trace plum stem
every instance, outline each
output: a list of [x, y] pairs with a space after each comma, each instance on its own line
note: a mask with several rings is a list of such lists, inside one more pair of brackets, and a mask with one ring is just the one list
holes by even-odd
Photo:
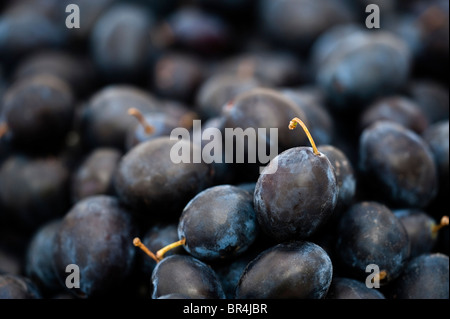
[[178, 241], [168, 245], [157, 251], [156, 256], [159, 260], [162, 260], [164, 257], [165, 253], [177, 247], [182, 246], [185, 244], [186, 240], [187, 239], [183, 238], [182, 239]]
[[432, 230], [432, 234], [436, 236], [439, 231], [439, 230], [448, 225], [449, 225], [449, 217], [447, 216], [443, 216], [441, 219], [439, 224], [433, 225]]
[[158, 263], [160, 260], [144, 245], [138, 237], [135, 237], [133, 241], [134, 246], [138, 247], [142, 250], [150, 257]]
[[143, 127], [145, 131], [146, 134], [151, 134], [154, 132], [154, 128], [145, 120], [145, 118], [140, 111], [136, 108], [130, 108], [127, 113], [133, 116], [134, 116]]
[[298, 123], [302, 127], [309, 140], [312, 147], [315, 155], [320, 155], [320, 153], [317, 148], [313, 139], [308, 129], [302, 120], [301, 121], [298, 117], [294, 117], [290, 122], [289, 127], [290, 130], [292, 130], [296, 128]]
[[0, 124], [0, 139], [9, 131], [9, 127], [8, 127], [7, 123], [3, 122], [1, 123]]

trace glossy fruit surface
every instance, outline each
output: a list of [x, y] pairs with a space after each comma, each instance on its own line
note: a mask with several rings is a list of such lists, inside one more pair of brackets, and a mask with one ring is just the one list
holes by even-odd
[[327, 221], [333, 213], [337, 203], [339, 191], [334, 170], [328, 158], [323, 154], [315, 155], [311, 147], [295, 147], [287, 150], [276, 156], [262, 172], [255, 187], [254, 200], [255, 209], [260, 226], [263, 231], [278, 241], [293, 239], [304, 239], [309, 237]]
[[331, 261], [325, 251], [318, 245], [308, 242], [292, 242], [277, 245], [264, 251], [258, 256], [250, 262], [244, 271], [239, 281], [236, 291], [236, 299], [287, 299], [291, 298], [304, 299], [319, 299], [324, 298], [329, 288], [332, 279], [333, 267]]

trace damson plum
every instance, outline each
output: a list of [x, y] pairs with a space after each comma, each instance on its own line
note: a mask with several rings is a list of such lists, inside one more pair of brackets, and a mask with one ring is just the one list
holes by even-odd
[[247, 265], [239, 281], [236, 291], [236, 299], [321, 299], [325, 297], [332, 281], [333, 270], [333, 266], [329, 257], [325, 251], [319, 246], [313, 243], [305, 241], [293, 241], [295, 242], [282, 243], [267, 249], [262, 252]]
[[406, 93], [417, 105], [426, 116], [430, 124], [449, 118], [449, 93], [443, 84], [434, 80], [413, 79], [407, 87]]
[[435, 197], [438, 190], [438, 181], [437, 170], [433, 156], [427, 143], [417, 134], [401, 125], [387, 121], [378, 121], [365, 129], [360, 136], [359, 147], [359, 168], [364, 183], [372, 192], [374, 199], [396, 207], [426, 207]]
[[50, 74], [59, 77], [68, 83], [76, 96], [81, 97], [88, 95], [95, 86], [96, 78], [92, 62], [89, 58], [89, 56], [79, 55], [60, 50], [43, 50], [35, 53], [22, 60], [16, 68], [13, 76], [14, 81], [31, 76], [42, 74]]
[[389, 286], [389, 297], [393, 299], [449, 299], [449, 256], [439, 253], [428, 253], [416, 257], [409, 261], [406, 267], [399, 278]]
[[219, 185], [204, 190], [195, 196], [185, 207], [180, 217], [178, 227], [178, 232], [179, 240], [183, 240], [183, 246], [190, 254], [199, 259], [205, 261], [210, 260], [227, 259], [241, 255], [250, 247], [257, 237], [259, 230], [253, 205], [252, 197], [250, 193], [236, 186], [230, 185]]
[[164, 53], [156, 59], [155, 64], [150, 73], [150, 86], [155, 93], [159, 96], [185, 102], [190, 103], [195, 95], [198, 87], [203, 80], [205, 71], [201, 60], [194, 55], [185, 53], [173, 52], [169, 51], [169, 52]]
[[[378, 97], [390, 94], [400, 89], [406, 82], [410, 73], [411, 59], [411, 52], [407, 46], [401, 38], [388, 31], [378, 32], [364, 31], [350, 32], [339, 38], [327, 58], [323, 60], [316, 72], [316, 84], [323, 89], [331, 106], [337, 110], [358, 110], [367, 103]], [[318, 37], [326, 36], [331, 30]]]
[[438, 121], [429, 126], [427, 130], [423, 132], [423, 138], [429, 146], [435, 162], [437, 169], [438, 173], [439, 185], [438, 196], [444, 199], [448, 193], [449, 187], [449, 119], [445, 120]]
[[[86, 198], [77, 202], [67, 213], [63, 218], [54, 236], [54, 247], [52, 253], [53, 267], [59, 282], [65, 289], [79, 298], [93, 298], [107, 295], [122, 293], [126, 295], [126, 282], [135, 266], [135, 248], [132, 243], [133, 237], [139, 229], [131, 211], [120, 203], [115, 197], [104, 195], [98, 195]], [[66, 279], [72, 273], [67, 271], [67, 265], [77, 265], [79, 272], [79, 287], [68, 287]]]
[[74, 112], [74, 98], [72, 90], [70, 86], [65, 80], [50, 74], [40, 74], [33, 76], [27, 77], [20, 79], [9, 86], [3, 97], [1, 111], [3, 114], [8, 128], [15, 142], [23, 148], [27, 150], [36, 148], [41, 153], [46, 149], [53, 150], [61, 145], [71, 125]]
[[[332, 215], [337, 204], [339, 191], [335, 171], [327, 156], [319, 152], [311, 139], [313, 147], [293, 147], [277, 155], [263, 170], [256, 183], [254, 197], [254, 205], [258, 221], [261, 228], [266, 234], [280, 242], [291, 239], [306, 239], [316, 232]], [[291, 121], [291, 130], [295, 127], [298, 122]], [[307, 135], [310, 136], [306, 128]]]
[[261, 29], [268, 35], [271, 40], [297, 51], [304, 53], [308, 52], [309, 48], [318, 36], [330, 28], [334, 25], [351, 22], [354, 18], [350, 9], [346, 2], [332, 1], [294, 0], [264, 0], [259, 2], [259, 19]]
[[[210, 186], [212, 182], [213, 172], [210, 165], [203, 162], [193, 163], [193, 154], [198, 151], [199, 147], [188, 140], [173, 140], [168, 136], [164, 136], [140, 143], [126, 153], [121, 160], [114, 181], [114, 186], [120, 200], [124, 203], [139, 211], [149, 218], [172, 218], [179, 215], [188, 201], [200, 191]], [[181, 159], [176, 155], [182, 150]]]
[[422, 111], [418, 105], [411, 99], [401, 95], [392, 95], [390, 96], [385, 96], [377, 100], [366, 108], [362, 113], [360, 120], [360, 129], [362, 130], [377, 121], [384, 120], [392, 121], [402, 125], [421, 135], [429, 125], [427, 116]]
[[410, 258], [413, 258], [422, 254], [430, 253], [434, 251], [436, 247], [440, 230], [444, 227], [448, 226], [449, 220], [448, 216], [443, 216], [439, 222], [432, 216], [424, 211], [416, 209], [399, 209], [393, 211], [394, 215], [400, 220], [408, 234], [411, 252], [410, 253]]
[[220, 116], [223, 108], [226, 104], [241, 93], [257, 87], [260, 85], [260, 81], [253, 77], [241, 77], [236, 75], [225, 73], [214, 74], [207, 78], [200, 84], [196, 93], [196, 107], [199, 113], [203, 118], [208, 119]]
[[60, 48], [66, 43], [65, 30], [59, 27], [56, 22], [37, 5], [33, 2], [27, 2], [27, 4], [15, 5], [10, 4], [2, 13], [2, 18], [0, 22], [0, 56], [2, 60], [12, 62], [16, 61], [31, 53], [44, 48]]
[[164, 24], [165, 32], [169, 33], [168, 40], [170, 48], [175, 48], [194, 52], [201, 55], [210, 56], [221, 54], [230, 49], [232, 44], [231, 39], [231, 31], [229, 26], [225, 20], [217, 14], [207, 10], [202, 9], [198, 7], [188, 5], [179, 7], [168, 15], [164, 20]]
[[291, 52], [283, 50], [267, 49], [261, 49], [255, 51], [239, 53], [226, 58], [219, 63], [215, 74], [226, 74], [243, 79], [254, 79], [258, 81], [260, 86], [268, 88], [277, 88], [289, 86], [290, 87], [304, 83], [309, 75], [308, 69], [303, 65], [302, 61], [298, 56]]
[[136, 120], [127, 113], [130, 108], [135, 108], [144, 113], [158, 110], [158, 103], [156, 98], [151, 94], [133, 85], [125, 84], [115, 84], [102, 87], [90, 97], [81, 111], [80, 118], [80, 129], [82, 141], [87, 147], [92, 149], [96, 147], [114, 147], [120, 150], [124, 149], [127, 132], [134, 127]]
[[173, 255], [165, 258], [157, 264], [152, 274], [151, 280], [153, 285], [152, 298], [155, 299], [171, 294], [181, 294], [188, 298], [201, 299], [225, 299], [225, 294], [220, 281], [216, 273], [210, 266], [199, 260], [191, 256], [185, 255]]
[[8, 157], [2, 164], [0, 168], [0, 200], [5, 210], [4, 213], [9, 216], [21, 228], [30, 230], [34, 230], [44, 223], [54, 218], [62, 216], [70, 206], [70, 171], [58, 157], [30, 157], [17, 154]]
[[131, 83], [143, 75], [143, 71], [149, 60], [149, 55], [151, 51], [149, 31], [154, 23], [153, 13], [142, 5], [120, 2], [113, 4], [102, 13], [97, 20], [90, 35], [91, 47], [91, 55], [104, 79], [110, 82], [126, 82]]
[[41, 293], [33, 281], [28, 278], [21, 275], [7, 274], [0, 274], [0, 299], [41, 299], [42, 297]]
[[377, 265], [380, 271], [379, 276], [379, 281], [380, 285], [385, 285], [391, 282], [401, 274], [405, 267], [410, 256], [410, 243], [407, 231], [399, 220], [388, 207], [377, 202], [359, 202], [352, 205], [341, 217], [338, 225], [336, 241], [336, 251], [337, 259], [346, 274], [352, 278], [363, 280], [369, 275], [366, 272], [366, 267], [370, 265]]
[[52, 258], [53, 258], [54, 236], [59, 228], [60, 218], [48, 222], [37, 229], [30, 241], [26, 250], [26, 266], [25, 275], [33, 281], [41, 292], [43, 296], [49, 296], [49, 295], [63, 290], [54, 270]]
[[[267, 88], [256, 88], [240, 94], [223, 108], [222, 116], [225, 118], [224, 131], [222, 134], [229, 143], [233, 143], [231, 151], [229, 146], [225, 150], [225, 155], [227, 160], [232, 161], [237, 170], [239, 170], [242, 181], [256, 180], [260, 171], [260, 166], [267, 165], [269, 160], [273, 158], [276, 154], [289, 148], [296, 146], [306, 145], [307, 141], [305, 135], [295, 134], [291, 134], [286, 124], [294, 117], [298, 117], [308, 124], [308, 122], [303, 112], [290, 100], [275, 89]], [[267, 160], [259, 155], [254, 161], [250, 156], [262, 153], [257, 151], [257, 148], [265, 150], [264, 155], [269, 154]], [[239, 138], [238, 134], [239, 130], [250, 133], [248, 138]], [[277, 138], [274, 137], [270, 131], [272, 129], [277, 129]], [[230, 132], [235, 133], [236, 137], [233, 141], [233, 136], [227, 138]], [[254, 129], [255, 134], [254, 138], [250, 135]]]
[[336, 205], [336, 210], [342, 211], [352, 204], [356, 197], [357, 179], [357, 174], [354, 169], [352, 164], [345, 153], [340, 149], [332, 145], [319, 145], [318, 148], [319, 152], [327, 156], [335, 171], [337, 182], [339, 189], [338, 197], [338, 201]]
[[114, 195], [113, 182], [113, 177], [117, 169], [122, 153], [118, 150], [114, 148], [109, 148], [107, 147], [101, 148], [100, 147], [88, 153], [82, 162], [77, 168], [72, 177], [71, 186], [72, 203], [90, 196], [103, 194], [104, 195]]
[[325, 299], [387, 299], [379, 290], [372, 288], [367, 287], [364, 282], [352, 278], [338, 277], [334, 277], [331, 284], [328, 292]]

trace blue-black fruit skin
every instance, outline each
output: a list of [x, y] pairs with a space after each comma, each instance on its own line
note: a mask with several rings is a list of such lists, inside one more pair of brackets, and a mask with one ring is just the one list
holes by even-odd
[[449, 123], [449, 119], [438, 121], [432, 124], [424, 131], [422, 135], [424, 139], [429, 146], [437, 167], [439, 183], [438, 196], [444, 200], [445, 200], [449, 190]]
[[377, 202], [371, 202], [367, 201], [353, 204], [341, 217], [338, 225], [336, 243], [336, 251], [337, 259], [344, 272], [353, 278], [364, 280], [369, 275], [366, 271], [366, 267], [373, 264], [378, 266], [380, 271], [386, 271], [386, 278], [380, 281], [380, 285], [387, 284], [399, 276], [403, 270], [410, 256], [410, 243], [408, 235], [404, 227], [400, 221], [387, 206]]
[[333, 272], [333, 265], [327, 253], [319, 246], [311, 242], [303, 241], [294, 241], [278, 244], [263, 251], [247, 265], [240, 279], [236, 289], [235, 298], [240, 299], [320, 299], [325, 298], [332, 280]]
[[200, 260], [212, 260], [227, 259], [241, 255], [253, 244], [259, 232], [259, 228], [253, 205], [252, 195], [247, 191], [232, 185], [217, 185], [204, 190], [198, 194], [187, 204], [180, 217], [178, 228], [178, 235], [180, 239], [185, 238], [186, 242], [184, 246], [189, 253]]
[[[264, 170], [257, 181], [254, 196], [254, 205], [261, 230], [279, 242], [287, 240], [305, 239], [313, 235], [332, 215], [337, 203], [339, 190], [334, 169], [327, 157], [323, 154], [315, 155], [311, 147], [296, 147], [287, 150], [276, 156]], [[265, 174], [268, 170], [273, 169], [275, 164], [276, 170], [273, 174]]]
[[172, 219], [180, 213], [188, 202], [199, 192], [211, 186], [214, 173], [211, 166], [205, 162], [197, 163], [192, 162], [184, 163], [176, 163], [171, 160], [171, 150], [176, 144], [181, 143], [190, 150], [191, 154], [198, 151], [199, 146], [185, 140], [176, 141], [167, 136], [157, 138], [140, 143], [127, 152], [120, 161], [114, 181], [114, 187], [118, 197], [125, 204], [140, 212], [148, 218]]
[[114, 147], [121, 151], [125, 151], [127, 133], [136, 125], [136, 119], [128, 114], [129, 108], [136, 108], [142, 113], [153, 112], [158, 110], [158, 101], [152, 94], [134, 85], [128, 83], [126, 84], [112, 84], [102, 87], [92, 94], [80, 111], [79, 118], [79, 123], [80, 137], [83, 144], [86, 148], [91, 150], [100, 147]]
[[70, 263], [78, 266], [80, 288], [66, 288], [78, 298], [94, 298], [100, 296], [106, 296], [114, 291], [119, 291], [124, 285], [134, 269], [136, 248], [133, 244], [133, 239], [138, 232], [138, 228], [130, 210], [121, 204], [116, 197], [105, 195], [99, 195], [86, 198], [76, 203], [64, 217], [55, 236], [55, 240], [53, 252], [53, 268], [62, 287], [66, 287], [66, 280], [70, 273], [65, 270]]
[[391, 207], [400, 208], [418, 208], [425, 207], [436, 197], [438, 190], [438, 178], [436, 165], [430, 148], [421, 136], [410, 130], [398, 124], [387, 121], [378, 121], [365, 129], [360, 136], [358, 166], [359, 171], [366, 187], [373, 190], [372, 194], [378, 196], [375, 200], [383, 202]]
[[0, 299], [42, 299], [42, 296], [41, 292], [34, 282], [29, 278], [21, 275], [9, 274], [0, 274]]
[[53, 268], [53, 255], [52, 255], [54, 244], [54, 238], [60, 224], [60, 218], [48, 222], [36, 230], [28, 245], [26, 253], [26, 260], [25, 273], [27, 277], [34, 281], [41, 291], [46, 294], [58, 292], [63, 290]]
[[154, 299], [171, 294], [179, 294], [183, 295], [187, 298], [200, 299], [225, 299], [226, 297], [221, 283], [215, 271], [207, 264], [189, 255], [170, 255], [159, 262], [153, 271], [151, 281], [153, 288], [151, 297]]
[[90, 37], [91, 54], [96, 65], [102, 76], [109, 81], [118, 82], [126, 81], [131, 82], [142, 75], [143, 68], [147, 63], [148, 56], [151, 48], [145, 41], [149, 31], [154, 23], [153, 13], [142, 6], [137, 4], [118, 3], [111, 6], [100, 15], [93, 27]]
[[412, 259], [397, 280], [390, 285], [389, 296], [392, 299], [449, 299], [449, 256], [441, 253], [427, 253], [418, 256]]
[[[401, 38], [389, 32], [372, 33], [366, 30], [354, 30], [346, 33], [334, 43], [334, 49], [328, 59], [323, 60], [316, 73], [316, 82], [325, 92], [331, 106], [338, 110], [349, 110], [360, 109], [362, 105], [384, 95], [392, 94], [402, 87], [406, 82], [410, 73], [411, 59], [411, 54], [410, 50]], [[322, 36], [327, 36], [326, 31]]]
[[354, 168], [348, 157], [342, 150], [335, 146], [331, 145], [322, 145], [318, 146], [319, 153], [320, 152], [327, 156], [335, 171], [337, 182], [339, 189], [338, 197], [338, 201], [335, 209], [340, 212], [348, 208], [354, 201], [356, 197], [357, 181], [357, 176]]
[[410, 242], [410, 259], [418, 256], [422, 254], [433, 252], [437, 244], [438, 233], [434, 234], [432, 229], [437, 224], [434, 218], [423, 210], [413, 209], [400, 209], [396, 210], [393, 210], [394, 215], [401, 221], [407, 232]]
[[386, 299], [385, 295], [376, 288], [368, 288], [364, 282], [353, 278], [339, 277], [334, 277], [331, 284], [325, 299]]

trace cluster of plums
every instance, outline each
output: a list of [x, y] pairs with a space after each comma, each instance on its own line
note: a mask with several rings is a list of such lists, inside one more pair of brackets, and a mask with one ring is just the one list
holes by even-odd
[[[144, 1], [99, 0], [19, 0], [0, 3], [0, 299], [122, 298], [141, 299], [449, 299], [449, 149], [448, 41], [449, 1], [242, 0]], [[381, 28], [370, 29], [366, 25], [368, 3], [379, 4]], [[81, 28], [67, 28], [67, 4], [78, 4]], [[230, 130], [246, 133], [231, 140], [226, 135]], [[173, 137], [173, 132], [188, 132], [188, 138]], [[274, 128], [277, 136], [267, 134]]]

